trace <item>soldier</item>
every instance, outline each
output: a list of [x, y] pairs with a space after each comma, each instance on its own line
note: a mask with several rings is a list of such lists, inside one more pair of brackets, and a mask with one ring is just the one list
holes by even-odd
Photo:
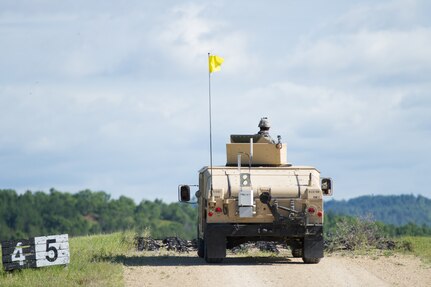
[[256, 134], [263, 136], [264, 139], [269, 143], [275, 144], [276, 143], [269, 134], [270, 125], [269, 121], [267, 117], [263, 117], [260, 121], [258, 125], [258, 126], [260, 129], [260, 131]]

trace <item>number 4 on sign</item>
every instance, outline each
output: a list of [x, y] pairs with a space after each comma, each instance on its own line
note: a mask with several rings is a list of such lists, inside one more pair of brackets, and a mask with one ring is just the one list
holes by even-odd
[[16, 246], [12, 255], [11, 256], [11, 261], [14, 262], [18, 261], [20, 266], [23, 266], [26, 257], [23, 255], [22, 242], [18, 242]]

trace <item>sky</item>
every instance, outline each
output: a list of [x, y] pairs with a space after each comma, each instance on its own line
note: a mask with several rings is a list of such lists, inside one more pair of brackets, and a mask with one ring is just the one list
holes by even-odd
[[214, 165], [225, 165], [225, 146], [230, 134], [255, 133], [261, 116], [270, 118], [272, 136], [281, 135], [288, 146], [288, 161], [293, 164], [314, 166], [334, 180], [334, 199], [348, 199], [363, 195], [418, 194], [431, 197], [431, 190], [428, 185], [431, 151], [431, 1], [207, 1], [91, 1], [1, 0], [0, 8], [0, 188], [22, 192], [55, 189], [72, 193], [87, 189], [108, 192], [114, 199], [124, 194], [137, 202], [158, 198], [168, 202], [177, 201], [177, 184], [198, 184], [198, 169], [209, 164], [208, 73], [207, 52], [224, 57], [222, 70], [211, 75], [213, 158]]

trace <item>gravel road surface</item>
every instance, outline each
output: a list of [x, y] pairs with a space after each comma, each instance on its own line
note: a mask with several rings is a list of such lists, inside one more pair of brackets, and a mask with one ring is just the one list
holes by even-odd
[[359, 257], [341, 256], [337, 255], [324, 258], [319, 264], [303, 264], [301, 259], [277, 257], [240, 257], [230, 256], [224, 260], [222, 264], [208, 264], [192, 254], [173, 256], [160, 256], [155, 253], [129, 257], [124, 260], [124, 277], [126, 286], [250, 286], [308, 286], [431, 286], [431, 266], [423, 264], [419, 259], [412, 256], [398, 255], [386, 257]]

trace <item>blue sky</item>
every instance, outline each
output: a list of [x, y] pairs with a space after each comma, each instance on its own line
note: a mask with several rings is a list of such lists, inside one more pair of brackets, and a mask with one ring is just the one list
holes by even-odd
[[368, 194], [420, 194], [430, 197], [431, 191], [428, 187], [428, 168], [431, 161], [431, 5], [429, 1], [124, 1], [2, 1], [0, 6], [0, 188], [11, 188], [19, 191], [56, 189], [73, 192], [84, 189], [103, 190], [115, 197], [126, 195], [136, 200], [160, 198], [168, 202], [176, 200], [177, 185], [181, 183], [197, 184], [197, 170], [208, 163], [208, 92], [207, 53], [212, 52], [225, 58], [222, 70], [212, 76], [214, 163], [223, 165], [225, 161], [225, 145], [231, 133], [255, 133], [260, 116], [269, 116], [273, 135], [280, 134], [288, 145], [288, 161], [294, 164], [316, 166], [323, 174], [335, 178], [335, 199], [345, 199]]

